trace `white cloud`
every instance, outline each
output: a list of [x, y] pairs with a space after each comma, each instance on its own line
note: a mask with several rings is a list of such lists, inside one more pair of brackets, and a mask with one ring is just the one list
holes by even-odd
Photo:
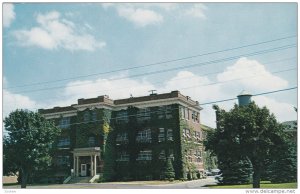
[[14, 5], [10, 3], [3, 3], [3, 26], [5, 27], [9, 27], [13, 21], [15, 19], [16, 15], [14, 11]]
[[122, 17], [136, 25], [138, 27], [144, 27], [150, 25], [155, 25], [160, 24], [164, 22], [165, 17], [169, 16], [171, 12], [174, 16], [183, 16], [194, 17], [202, 19], [206, 19], [205, 11], [208, 8], [204, 4], [196, 3], [192, 4], [188, 4], [181, 6], [177, 3], [101, 3], [102, 7], [107, 10], [108, 8], [112, 8], [116, 10], [119, 16]]
[[264, 96], [256, 96], [251, 99], [253, 100], [261, 107], [265, 106], [269, 109], [272, 114], [273, 112], [279, 122], [294, 120], [298, 119], [297, 118], [297, 114], [294, 109], [294, 106], [291, 104], [285, 102], [281, 102], [271, 98]]
[[4, 89], [3, 92], [3, 118], [4, 118], [9, 115], [9, 113], [17, 109], [27, 109], [32, 110], [36, 108], [37, 104], [36, 102], [32, 100], [28, 97], [23, 95], [17, 94], [12, 93]]
[[184, 13], [188, 16], [189, 16], [202, 19], [206, 19], [205, 10], [207, 10], [207, 8], [204, 4], [198, 3], [196, 4], [195, 4], [191, 7], [184, 11]]
[[[169, 92], [173, 90], [178, 90], [184, 95], [189, 96], [194, 100], [199, 101], [200, 104], [210, 102], [232, 98], [235, 98], [238, 94], [237, 90], [244, 87], [244, 80], [236, 80], [233, 84], [237, 87], [228, 87], [223, 91], [224, 84], [211, 84], [214, 83], [212, 79], [206, 76], [201, 76], [189, 71], [180, 71], [172, 78], [156, 86], [145, 79], [140, 81], [129, 78], [117, 79], [129, 75], [126, 73], [104, 79], [102, 78], [94, 80], [81, 80], [69, 82], [66, 86], [62, 94], [65, 98], [51, 98], [51, 102], [36, 103], [25, 96], [4, 91], [4, 98], [3, 102], [4, 106], [4, 112], [8, 112], [16, 108], [32, 108], [36, 107], [49, 108], [56, 106], [68, 106], [77, 102], [77, 99], [82, 98], [91, 98], [102, 95], [109, 95], [110, 98], [114, 99], [129, 98], [131, 93], [135, 97], [149, 95], [149, 90], [154, 89], [159, 93]], [[252, 98], [260, 106], [267, 106], [271, 112], [275, 114], [279, 122], [296, 119], [297, 115], [293, 108], [293, 105], [287, 102], [280, 101], [277, 99], [264, 96], [256, 96]], [[212, 104], [207, 105], [203, 105], [203, 110], [201, 111], [200, 118], [202, 123], [210, 126], [215, 127], [215, 113], [212, 108]], [[238, 100], [219, 103], [217, 104], [223, 109], [228, 110], [232, 108], [235, 102], [236, 104]], [[264, 73], [272, 75], [266, 77], [263, 83], [269, 84], [274, 78], [271, 73], [266, 70], [259, 65], [253, 67], [266, 71]], [[221, 77], [227, 74], [229, 70], [237, 64], [235, 64], [215, 77]], [[252, 91], [256, 91], [262, 88], [262, 86], [254, 85]], [[243, 67], [238, 69], [243, 72]], [[253, 61], [249, 64], [255, 64]]]
[[119, 16], [123, 17], [128, 20], [132, 22], [137, 26], [140, 27], [144, 27], [148, 25], [158, 24], [163, 22], [163, 16], [156, 12], [152, 10], [141, 8], [137, 8], [125, 6], [119, 6], [117, 9]]
[[288, 81], [285, 80], [279, 77], [274, 75], [265, 69], [265, 66], [254, 60], [250, 60], [244, 57], [239, 59], [236, 63], [231, 66], [227, 67], [225, 71], [217, 76], [218, 81], [226, 81], [234, 79], [241, 79], [236, 82], [242, 88], [249, 91], [254, 91], [256, 92], [261, 91], [281, 89], [288, 86]]
[[76, 25], [72, 22], [61, 17], [61, 13], [54, 11], [45, 14], [38, 14], [36, 18], [38, 25], [37, 27], [34, 27], [28, 30], [18, 30], [14, 32], [14, 35], [20, 45], [25, 46], [37, 46], [42, 48], [51, 50], [54, 49], [63, 48], [70, 51], [81, 50], [93, 51], [97, 48], [103, 48], [106, 44], [105, 42], [97, 41], [92, 35], [88, 34], [80, 34], [76, 33]]

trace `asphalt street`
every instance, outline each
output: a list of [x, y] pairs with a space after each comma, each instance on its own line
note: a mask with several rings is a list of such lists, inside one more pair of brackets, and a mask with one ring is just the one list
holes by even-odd
[[[152, 185], [145, 183], [142, 184], [134, 182], [133, 183], [129, 182], [119, 183], [84, 183], [68, 184], [64, 184], [42, 185], [36, 185], [32, 186], [30, 185], [26, 187], [29, 189], [202, 189], [206, 188], [205, 185], [212, 185], [216, 184], [214, 177], [209, 177], [205, 179], [204, 179], [189, 181], [166, 184], [158, 184]], [[20, 185], [15, 185], [13, 186], [4, 186], [3, 189], [20, 189]]]

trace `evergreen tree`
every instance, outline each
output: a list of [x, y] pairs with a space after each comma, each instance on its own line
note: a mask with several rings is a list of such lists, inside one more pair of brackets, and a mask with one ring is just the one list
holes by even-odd
[[286, 144], [276, 155], [273, 159], [269, 168], [268, 169], [268, 176], [270, 181], [274, 183], [279, 183], [296, 182], [297, 180], [297, 157], [296, 146], [292, 143], [286, 143]]
[[175, 178], [175, 174], [172, 162], [170, 158], [167, 158], [165, 167], [163, 173], [164, 178], [167, 180], [171, 180]]
[[221, 173], [222, 173], [221, 177], [223, 177], [219, 179], [219, 183], [228, 185], [233, 184], [246, 184], [251, 182], [252, 167], [250, 161], [246, 158], [227, 157], [225, 158], [220, 158], [218, 161], [219, 169], [221, 169]]

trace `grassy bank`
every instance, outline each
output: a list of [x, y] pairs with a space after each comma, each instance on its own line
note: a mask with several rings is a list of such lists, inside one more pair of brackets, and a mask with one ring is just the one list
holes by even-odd
[[[277, 184], [271, 183], [267, 181], [262, 181], [261, 184], [261, 188], [274, 189], [293, 189], [297, 188], [297, 184], [296, 182], [292, 183], [279, 183]], [[252, 184], [247, 184], [245, 185], [208, 185], [207, 187], [211, 188], [222, 189], [241, 189], [245, 189], [252, 188]]]

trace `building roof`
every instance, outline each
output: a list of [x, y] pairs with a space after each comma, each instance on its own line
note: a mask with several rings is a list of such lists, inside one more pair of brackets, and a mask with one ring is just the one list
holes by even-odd
[[285, 130], [288, 131], [297, 131], [297, 123], [296, 125], [297, 121], [295, 120], [291, 120], [293, 121], [286, 121], [281, 124], [285, 126]]
[[86, 99], [82, 98], [78, 100], [77, 104], [74, 104], [70, 106], [62, 107], [56, 107], [48, 109], [39, 109], [40, 114], [47, 114], [63, 112], [71, 112], [75, 111], [80, 107], [88, 107], [95, 106], [104, 107], [102, 106], [109, 107], [121, 107], [133, 105], [134, 106], [140, 104], [144, 104], [146, 103], [151, 105], [151, 103], [155, 103], [163, 101], [166, 101], [171, 102], [171, 100], [177, 100], [185, 104], [188, 106], [201, 110], [201, 108], [199, 105], [198, 101], [196, 101], [192, 100], [189, 96], [185, 96], [183, 95], [178, 91], [173, 91], [169, 93], [157, 94], [153, 94], [153, 93], [147, 96], [136, 97], [132, 97], [123, 99], [111, 100], [108, 95], [99, 96], [95, 98], [90, 98]]

